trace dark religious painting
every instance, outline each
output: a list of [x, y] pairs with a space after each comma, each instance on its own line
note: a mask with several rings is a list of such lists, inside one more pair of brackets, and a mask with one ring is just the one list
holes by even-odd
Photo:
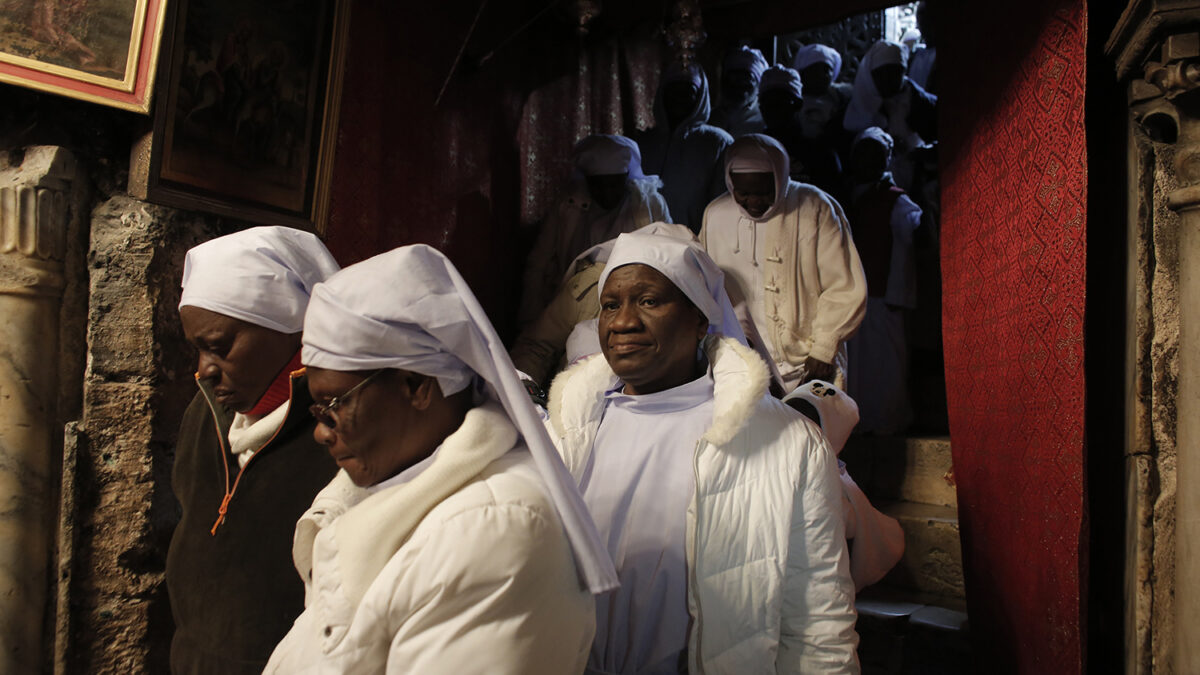
[[348, 4], [327, 0], [288, 0], [270, 3], [247, 3], [236, 0], [186, 0], [180, 3], [172, 41], [168, 75], [153, 133], [147, 194], [149, 200], [249, 220], [322, 228], [340, 92], [341, 57]]
[[148, 112], [163, 25], [165, 0], [0, 0], [0, 81], [103, 104], [143, 112]]

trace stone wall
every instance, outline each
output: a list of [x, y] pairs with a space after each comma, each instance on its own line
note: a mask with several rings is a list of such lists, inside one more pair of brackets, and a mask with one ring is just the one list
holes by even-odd
[[71, 498], [62, 514], [63, 547], [59, 578], [68, 586], [69, 611], [59, 618], [58, 668], [63, 672], [166, 672], [173, 625], [164, 580], [166, 551], [179, 509], [169, 486], [175, 439], [181, 414], [194, 393], [192, 350], [184, 344], [176, 313], [183, 257], [189, 247], [220, 233], [216, 220], [149, 204], [118, 194], [97, 205], [92, 213], [89, 255], [88, 362], [83, 385], [83, 414], [69, 448], [63, 494]]
[[20, 163], [29, 149], [44, 146], [64, 149], [78, 164], [79, 179], [72, 189], [72, 223], [65, 253], [66, 277], [60, 333], [58, 429], [53, 465], [63, 468], [53, 476], [58, 507], [57, 574], [48, 587], [43, 669], [60, 673], [168, 673], [169, 640], [174, 628], [163, 578], [167, 545], [179, 513], [169, 485], [174, 443], [181, 414], [193, 395], [194, 352], [182, 339], [176, 311], [184, 253], [194, 244], [233, 229], [239, 224], [137, 201], [125, 193], [130, 147], [149, 122], [141, 116], [0, 85], [0, 151], [4, 167]]

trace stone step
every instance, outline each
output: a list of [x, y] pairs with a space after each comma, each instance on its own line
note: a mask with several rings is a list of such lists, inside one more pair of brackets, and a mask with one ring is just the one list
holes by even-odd
[[945, 436], [916, 437], [868, 436], [852, 436], [840, 456], [846, 463], [848, 472], [873, 502], [902, 501], [948, 507], [957, 507], [956, 488], [953, 475], [950, 439]]
[[856, 600], [858, 615], [857, 630], [861, 639], [858, 651], [863, 673], [868, 675], [925, 674], [936, 675], [969, 672], [970, 654], [968, 620], [961, 603], [950, 602], [951, 608], [939, 599], [931, 601], [928, 596], [872, 587], [863, 591]]
[[883, 586], [928, 594], [961, 602], [965, 596], [959, 528], [956, 508], [909, 502], [897, 502], [880, 506], [880, 511], [898, 520], [905, 534], [906, 549], [902, 559], [881, 582]]

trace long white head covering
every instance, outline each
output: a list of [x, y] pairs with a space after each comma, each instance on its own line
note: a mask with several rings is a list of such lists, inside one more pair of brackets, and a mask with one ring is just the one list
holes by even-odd
[[767, 69], [762, 76], [759, 87], [760, 96], [770, 91], [777, 90], [789, 91], [798, 99], [802, 99], [802, 81], [797, 71], [782, 65], [776, 64]]
[[727, 53], [723, 65], [723, 69], [725, 73], [741, 70], [749, 72], [755, 81], [759, 82], [764, 72], [768, 67], [768, 63], [760, 50], [743, 45]]
[[675, 285], [709, 319], [709, 332], [721, 334], [747, 344], [744, 334], [725, 289], [723, 272], [699, 244], [668, 236], [637, 233], [624, 233], [617, 238], [607, 264], [599, 280], [598, 288], [600, 293], [613, 270], [629, 264], [642, 264], [657, 270]]
[[[607, 263], [617, 238], [613, 238], [591, 247], [576, 257], [568, 268], [564, 281], [572, 276], [580, 262]], [[694, 233], [688, 228], [682, 225], [663, 222], [655, 222], [634, 231], [640, 234], [666, 236], [675, 238], [683, 241], [698, 242]]]
[[774, 204], [762, 215], [754, 218], [739, 203], [738, 208], [744, 217], [757, 222], [764, 222], [774, 217], [785, 204], [790, 177], [790, 159], [784, 147], [772, 137], [762, 134], [747, 134], [738, 138], [725, 150], [725, 173], [727, 190], [731, 196], [734, 192], [732, 174], [746, 172], [770, 172], [774, 174], [776, 191]]
[[839, 52], [828, 46], [821, 44], [812, 44], [801, 47], [797, 52], [793, 60], [793, 66], [798, 72], [815, 63], [822, 62], [829, 64], [832, 70], [832, 76], [831, 81], [836, 81], [840, 73], [843, 59]]
[[876, 87], [871, 73], [877, 68], [891, 64], [907, 66], [908, 52], [900, 43], [880, 39], [868, 51], [862, 60], [855, 77], [853, 96], [848, 106], [844, 121], [844, 128], [853, 132], [857, 132], [869, 126], [886, 126], [887, 120], [880, 111], [883, 99]]
[[338, 271], [339, 266], [319, 239], [310, 233], [282, 226], [265, 226], [252, 228], [211, 240], [190, 249], [186, 255], [182, 280], [183, 290], [179, 307], [194, 306], [287, 334], [297, 333], [303, 329], [305, 313], [313, 287]]
[[524, 439], [559, 514], [575, 554], [577, 565], [589, 589], [597, 593], [617, 587], [617, 574], [573, 481], [556, 451], [502, 343], [471, 290], [451, 262], [439, 251], [423, 244], [398, 248], [349, 267], [316, 288], [306, 316], [302, 355], [304, 365], [343, 371], [395, 368], [435, 377], [445, 396], [465, 389], [477, 376], [487, 385], [488, 395], [498, 400]]
[[644, 178], [641, 167], [641, 155], [637, 144], [629, 138], [618, 135], [594, 134], [584, 138], [577, 143], [573, 151], [575, 167], [585, 176], [608, 175], [627, 173], [630, 180], [637, 180]]

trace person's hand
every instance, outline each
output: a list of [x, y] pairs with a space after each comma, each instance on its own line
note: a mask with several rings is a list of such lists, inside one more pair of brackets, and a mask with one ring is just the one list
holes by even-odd
[[833, 382], [836, 376], [837, 369], [834, 364], [821, 361], [812, 357], [808, 357], [805, 362], [805, 374], [804, 383], [816, 379]]

